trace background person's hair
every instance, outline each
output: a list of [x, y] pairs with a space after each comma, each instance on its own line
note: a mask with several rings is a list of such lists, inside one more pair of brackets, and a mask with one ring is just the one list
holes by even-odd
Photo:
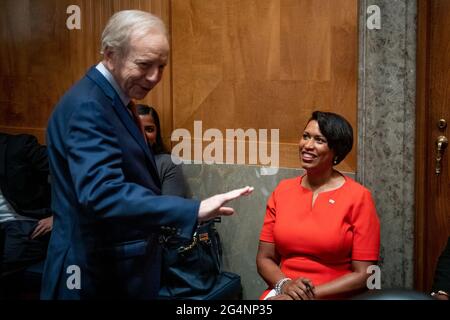
[[136, 104], [136, 111], [139, 116], [142, 116], [149, 115], [152, 117], [156, 127], [156, 139], [155, 143], [152, 147], [154, 154], [169, 153], [166, 148], [162, 140], [161, 134], [161, 130], [160, 121], [157, 111], [152, 107], [147, 105], [141, 104]]
[[315, 119], [317, 121], [321, 132], [327, 140], [329, 148], [333, 150], [335, 154], [333, 161], [333, 165], [339, 164], [347, 155], [351, 151], [353, 144], [353, 130], [351, 124], [343, 117], [335, 113], [330, 112], [314, 111], [308, 122]]
[[127, 52], [130, 36], [132, 34], [143, 35], [152, 30], [158, 31], [162, 33], [167, 37], [167, 30], [162, 20], [158, 17], [148, 12], [137, 10], [124, 10], [116, 13], [110, 18], [101, 36], [101, 54], [103, 54], [107, 48], [124, 56]]

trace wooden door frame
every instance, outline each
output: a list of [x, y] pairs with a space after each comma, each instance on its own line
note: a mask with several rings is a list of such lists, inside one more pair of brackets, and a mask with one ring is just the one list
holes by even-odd
[[428, 157], [423, 157], [426, 152], [426, 134], [429, 125], [428, 102], [428, 67], [427, 60], [429, 52], [428, 48], [429, 30], [428, 26], [429, 4], [428, 0], [418, 0], [417, 5], [417, 46], [416, 69], [417, 76], [416, 81], [416, 121], [415, 154], [415, 235], [414, 268], [414, 289], [421, 291], [427, 290], [424, 286], [424, 275], [426, 271], [424, 262], [426, 258], [425, 253], [425, 246], [427, 234], [426, 229], [427, 222], [426, 209], [428, 206], [428, 199], [426, 196], [428, 181], [426, 177], [428, 162]]
[[421, 291], [426, 291], [430, 290], [430, 283], [427, 287], [425, 275], [435, 270], [430, 270], [431, 266], [427, 263], [426, 246], [429, 242], [428, 226], [430, 222], [429, 218], [431, 205], [430, 194], [430, 190], [432, 190], [432, 182], [427, 174], [432, 166], [430, 157], [424, 157], [427, 153], [430, 141], [427, 135], [433, 128], [434, 125], [431, 118], [429, 89], [430, 47], [431, 32], [430, 21], [430, 0], [417, 0], [417, 51], [416, 66], [417, 70], [416, 93], [416, 126], [415, 149], [415, 236], [414, 269], [414, 289]]

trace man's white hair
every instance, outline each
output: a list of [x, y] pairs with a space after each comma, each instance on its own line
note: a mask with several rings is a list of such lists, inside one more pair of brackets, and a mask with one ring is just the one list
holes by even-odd
[[151, 31], [154, 31], [162, 33], [167, 37], [167, 33], [166, 28], [162, 20], [158, 17], [148, 12], [137, 10], [124, 10], [116, 13], [110, 18], [102, 34], [101, 41], [101, 52], [103, 55], [107, 48], [124, 56], [128, 49], [130, 37], [133, 34], [140, 36], [144, 35]]

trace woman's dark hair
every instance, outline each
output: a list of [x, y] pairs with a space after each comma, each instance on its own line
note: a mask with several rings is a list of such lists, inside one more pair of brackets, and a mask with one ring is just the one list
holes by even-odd
[[313, 120], [317, 121], [321, 132], [326, 139], [330, 149], [334, 151], [335, 155], [333, 162], [334, 165], [339, 164], [351, 150], [353, 145], [353, 131], [352, 127], [348, 121], [340, 115], [330, 112], [314, 111], [309, 121]]
[[169, 153], [163, 143], [161, 135], [161, 130], [159, 117], [157, 112], [153, 107], [146, 105], [140, 104], [136, 104], [136, 111], [138, 115], [149, 115], [152, 117], [156, 127], [156, 141], [154, 145], [152, 147], [154, 154]]

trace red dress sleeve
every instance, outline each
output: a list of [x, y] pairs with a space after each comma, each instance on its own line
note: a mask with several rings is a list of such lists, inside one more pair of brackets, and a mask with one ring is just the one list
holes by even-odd
[[377, 215], [375, 205], [369, 190], [364, 190], [363, 195], [355, 210], [352, 215], [353, 237], [352, 260], [375, 261], [379, 260], [380, 238], [380, 226], [379, 219]]
[[262, 241], [274, 243], [273, 229], [275, 224], [276, 212], [275, 190], [271, 195], [267, 203], [266, 208], [266, 213], [262, 229], [260, 235], [260, 241]]

